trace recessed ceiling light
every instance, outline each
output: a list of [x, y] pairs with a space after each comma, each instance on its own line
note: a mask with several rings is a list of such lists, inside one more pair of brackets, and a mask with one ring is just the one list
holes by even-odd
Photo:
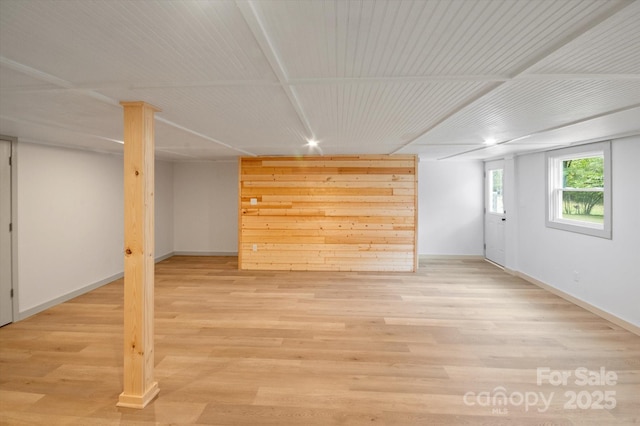
[[484, 142], [485, 145], [492, 145], [496, 144], [497, 141], [493, 138], [486, 138]]
[[318, 145], [318, 141], [312, 139], [307, 141], [307, 145], [310, 147], [317, 147]]

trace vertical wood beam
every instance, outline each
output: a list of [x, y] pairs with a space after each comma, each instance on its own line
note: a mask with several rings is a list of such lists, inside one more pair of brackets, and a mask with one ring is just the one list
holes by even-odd
[[418, 243], [418, 225], [419, 214], [418, 210], [419, 202], [418, 203], [419, 197], [418, 186], [419, 180], [418, 176], [419, 172], [419, 165], [420, 159], [418, 155], [415, 155], [414, 158], [414, 187], [413, 185], [414, 193], [414, 225], [413, 223], [414, 236], [413, 251], [414, 249], [413, 258], [413, 272], [417, 272], [419, 266]]
[[242, 172], [242, 157], [238, 157], [238, 269], [242, 270], [243, 261], [242, 250], [243, 245], [242, 218], [242, 187], [243, 183]]
[[132, 408], [144, 408], [159, 392], [158, 385], [154, 378], [154, 115], [159, 109], [143, 102], [120, 102], [124, 109], [124, 205], [125, 209], [124, 222], [125, 231], [124, 280], [124, 389], [116, 406]]

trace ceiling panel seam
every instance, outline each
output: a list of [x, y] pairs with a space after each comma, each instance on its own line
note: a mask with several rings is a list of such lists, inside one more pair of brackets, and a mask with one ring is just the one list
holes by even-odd
[[259, 15], [251, 1], [243, 0], [234, 0], [237, 6], [254, 36], [264, 55], [271, 66], [273, 71], [278, 79], [283, 90], [286, 94], [301, 123], [305, 128], [309, 134], [309, 139], [315, 140], [316, 137], [305, 112], [295, 90], [288, 81], [288, 75]]
[[0, 64], [1, 64], [13, 70], [42, 81], [67, 89], [74, 89], [74, 84], [36, 69], [2, 56], [0, 56]]
[[383, 77], [333, 77], [295, 78], [288, 81], [289, 85], [309, 85], [332, 84], [368, 84], [391, 83], [410, 83], [433, 82], [467, 82], [471, 81], [484, 82], [502, 82], [510, 80], [512, 77], [501, 75], [427, 75], [423, 76], [405, 76]]
[[60, 125], [56, 123], [44, 122], [40, 122], [32, 120], [27, 120], [4, 115], [0, 115], [0, 119], [4, 119], [10, 121], [23, 124], [40, 126], [45, 127], [50, 127], [59, 129], [67, 131], [82, 136], [95, 138], [103, 140], [122, 144], [123, 142], [119, 140], [114, 139], [103, 136], [79, 131], [75, 129]]
[[503, 82], [497, 82], [491, 84], [478, 92], [454, 108], [438, 120], [421, 132], [416, 136], [398, 148], [389, 153], [393, 155], [404, 149], [412, 144], [421, 137], [425, 135], [432, 130], [465, 108], [487, 95], [503, 84]]
[[225, 147], [250, 156], [257, 156], [254, 153], [238, 148], [232, 146], [228, 144], [224, 143], [206, 135], [185, 127], [164, 118], [156, 116], [156, 120], [191, 134]]
[[512, 80], [524, 81], [547, 80], [552, 80], [556, 81], [563, 80], [569, 81], [588, 80], [613, 80], [617, 81], [634, 80], [640, 80], [640, 74], [617, 74], [587, 73], [556, 74], [535, 73], [537, 74], [525, 74], [516, 76]]

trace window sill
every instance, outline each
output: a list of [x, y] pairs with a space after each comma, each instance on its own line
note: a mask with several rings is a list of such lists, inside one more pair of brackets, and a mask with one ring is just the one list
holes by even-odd
[[547, 221], [545, 225], [549, 228], [557, 229], [571, 232], [583, 234], [607, 239], [611, 239], [611, 229], [606, 229], [603, 225], [584, 223], [575, 221], [561, 220], [555, 221]]

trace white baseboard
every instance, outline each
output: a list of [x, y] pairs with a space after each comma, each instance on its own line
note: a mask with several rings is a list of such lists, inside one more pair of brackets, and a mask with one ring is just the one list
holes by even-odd
[[505, 269], [506, 272], [521, 278], [562, 298], [608, 321], [633, 333], [640, 336], [640, 327], [588, 303], [550, 285], [527, 275], [521, 272], [509, 269]]
[[[123, 277], [125, 272], [118, 273], [63, 295], [41, 304], [18, 313], [16, 321], [20, 321], [57, 305], [63, 303], [88, 292], [89, 292]], [[155, 263], [157, 263], [171, 257], [175, 254], [171, 252], [155, 258]]]
[[158, 263], [175, 255], [175, 253], [173, 252], [169, 252], [169, 253], [159, 256], [155, 258], [155, 263]]
[[79, 296], [123, 277], [125, 275], [121, 272], [81, 288], [68, 293], [46, 302], [26, 310], [18, 313], [17, 321], [20, 321], [38, 313]]
[[185, 256], [238, 256], [238, 252], [222, 252], [200, 251], [176, 251], [172, 254], [174, 255]]
[[505, 270], [507, 269], [505, 267], [486, 258], [484, 258], [484, 261], [491, 264], [492, 265], [500, 269]]
[[426, 260], [483, 260], [485, 259], [483, 255], [439, 255], [425, 254], [421, 254], [417, 256], [419, 261]]

